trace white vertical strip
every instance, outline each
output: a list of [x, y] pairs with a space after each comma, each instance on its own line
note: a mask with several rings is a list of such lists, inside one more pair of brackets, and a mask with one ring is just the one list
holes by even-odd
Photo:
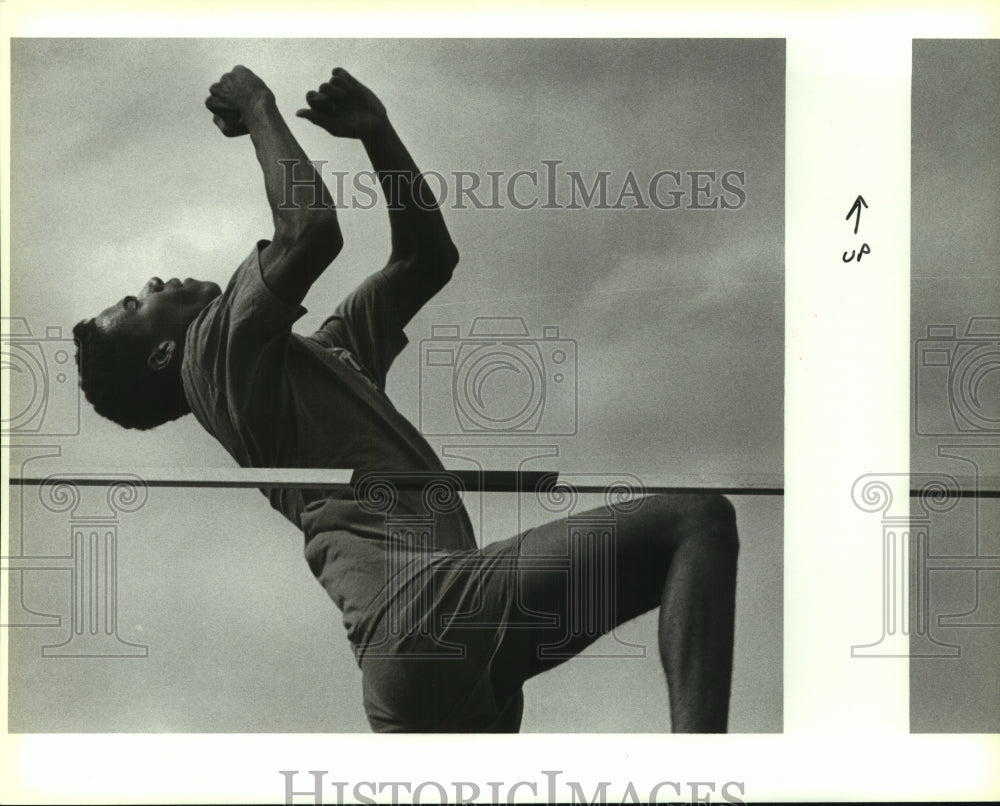
[[[10, 287], [9, 276], [10, 228], [9, 217], [10, 203], [10, 107], [9, 90], [5, 88], [0, 97], [0, 158], [0, 228], [0, 320], [10, 316]], [[11, 536], [8, 526], [10, 509], [9, 469], [11, 459], [5, 438], [0, 448], [0, 509], [4, 514], [4, 521], [0, 528], [0, 556], [8, 556], [13, 553], [10, 546]], [[8, 729], [8, 674], [0, 674], [0, 747]], [[0, 570], [0, 624], [7, 624], [9, 617], [9, 572]], [[0, 41], [0, 75], [7, 76], [3, 84], [9, 88], [10, 64], [9, 32]], [[0, 422], [5, 423], [10, 421], [10, 403], [8, 394], [5, 388], [0, 393]], [[7, 668], [9, 632], [7, 628], [0, 627], [0, 658], [4, 659], [3, 666]], [[0, 753], [0, 777], [12, 780], [6, 757], [6, 753]]]
[[[625, 781], [635, 781], [640, 800], [661, 780], [679, 781], [679, 792], [660, 790], [660, 798], [693, 799], [690, 782], [715, 780], [714, 801], [726, 781], [746, 782], [736, 793], [747, 800], [990, 799], [1000, 793], [1000, 738], [993, 736], [898, 736], [886, 742], [886, 734], [905, 730], [906, 662], [850, 659], [850, 646], [878, 640], [881, 624], [881, 532], [877, 516], [853, 511], [849, 489], [855, 476], [868, 470], [905, 471], [907, 281], [909, 36], [995, 36], [996, 9], [973, 15], [964, 1], [941, 10], [842, 14], [844, 4], [799, 4], [776, 16], [753, 12], [642, 18], [616, 10], [614, 16], [484, 17], [441, 25], [441, 17], [420, 10], [409, 17], [347, 16], [341, 7], [325, 18], [229, 16], [112, 20], [106, 14], [51, 12], [5, 33], [67, 34], [364, 35], [380, 36], [441, 34], [655, 36], [788, 35], [787, 180], [787, 366], [786, 661], [786, 735], [705, 737], [637, 736], [404, 737], [333, 735], [0, 735], [0, 788], [11, 802], [105, 802], [146, 800], [281, 803], [284, 781], [278, 770], [299, 770], [295, 783], [308, 788], [311, 770], [327, 770], [324, 803], [339, 802], [333, 781], [348, 781], [346, 800], [360, 781], [453, 781], [504, 782], [504, 799], [518, 779], [537, 784], [539, 802], [547, 796], [544, 770], [565, 770], [561, 779], [582, 781], [589, 795], [597, 779], [611, 779], [619, 801]], [[840, 265], [840, 252], [855, 244], [843, 216], [859, 191], [871, 205], [861, 224], [873, 254], [851, 268]], [[4, 3], [7, 23], [13, 6], [23, 15], [38, 13], [42, 0], [32, 4]], [[877, 37], [860, 39], [874, 24]]]
[[[867, 37], [861, 27], [831, 23], [830, 29], [787, 40], [786, 264], [786, 479], [785, 732], [904, 732], [908, 730], [908, 666], [906, 658], [851, 658], [851, 645], [877, 642], [882, 632], [883, 586], [881, 514], [861, 511], [850, 503], [853, 482], [865, 472], [906, 473], [908, 466], [909, 143], [911, 39], [882, 29]], [[859, 193], [864, 199], [857, 235], [847, 216]], [[896, 504], [906, 507], [906, 478], [900, 475], [893, 484]], [[907, 652], [905, 637], [897, 634], [893, 651]], [[856, 260], [865, 243], [872, 251]]]

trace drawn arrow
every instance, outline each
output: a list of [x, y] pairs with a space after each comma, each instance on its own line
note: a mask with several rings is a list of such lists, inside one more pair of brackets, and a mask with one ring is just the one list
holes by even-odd
[[861, 207], [868, 208], [867, 204], [861, 195], [859, 194], [853, 204], [845, 219], [845, 220], [849, 220], [853, 214], [857, 211], [857, 216], [854, 229], [854, 234], [857, 234], [860, 222], [861, 212]]

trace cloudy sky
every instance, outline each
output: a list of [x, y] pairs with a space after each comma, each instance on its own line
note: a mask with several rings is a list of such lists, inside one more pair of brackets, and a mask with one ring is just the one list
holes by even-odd
[[[745, 202], [735, 210], [455, 209], [446, 201], [445, 217], [463, 258], [454, 280], [408, 327], [411, 344], [390, 373], [388, 392], [403, 413], [419, 419], [419, 344], [436, 324], [459, 325], [464, 336], [476, 316], [522, 316], [533, 336], [551, 325], [577, 346], [577, 428], [574, 436], [549, 440], [560, 452], [546, 465], [573, 472], [631, 472], [640, 476], [782, 472], [784, 51], [781, 41], [461, 41], [21, 40], [12, 44], [11, 310], [39, 333], [93, 314], [153, 276], [196, 276], [224, 283], [258, 238], [270, 236], [270, 215], [250, 142], [221, 137], [202, 104], [209, 85], [236, 63], [247, 64], [269, 83], [287, 117], [336, 64], [344, 66], [379, 93], [420, 167], [438, 172], [544, 170], [543, 160], [561, 160], [560, 171], [609, 172], [613, 197], [631, 170], [643, 187], [658, 171], [742, 171]], [[359, 678], [335, 609], [301, 560], [301, 537], [254, 492], [155, 491], [142, 511], [124, 518], [120, 528], [120, 634], [151, 646], [148, 660], [42, 661], [38, 646], [59, 641], [58, 630], [19, 631], [12, 644], [11, 729], [21, 731], [365, 731]], [[732, 728], [747, 731], [778, 730], [781, 723], [781, 499], [736, 498], [743, 540]], [[621, 636], [654, 648], [647, 659], [580, 658], [528, 684], [524, 730], [662, 730], [667, 701], [648, 616], [625, 627]], [[61, 466], [229, 468], [232, 459], [189, 417], [146, 434], [127, 433], [84, 409], [79, 435], [59, 441]], [[389, 246], [384, 211], [347, 209], [340, 214], [347, 248], [311, 292], [297, 330], [309, 333], [364, 274], [381, 267]], [[294, 120], [291, 126], [309, 155], [349, 174], [368, 168], [361, 147]], [[64, 553], [66, 524], [27, 499], [22, 508], [33, 553]], [[518, 531], [511, 501], [487, 501], [481, 514], [485, 542]], [[49, 574], [33, 574], [24, 594], [43, 610], [66, 610]]]
[[[915, 41], [913, 67], [913, 165], [911, 329], [919, 358], [922, 349], [945, 350], [957, 367], [960, 355], [979, 355], [952, 376], [959, 383], [951, 385], [941, 367], [926, 367], [915, 357], [916, 431], [910, 443], [913, 470], [971, 476], [978, 462], [980, 473], [1000, 478], [1000, 450], [996, 429], [959, 432], [951, 418], [952, 404], [961, 400], [959, 389], [981, 369], [978, 399], [964, 410], [996, 423], [1000, 415], [1000, 374], [995, 346], [1000, 312], [1000, 126], [1000, 41]], [[962, 656], [943, 662], [937, 658], [911, 661], [911, 726], [916, 731], [995, 732], [1000, 724], [1000, 689], [997, 685], [997, 659], [1000, 655], [1000, 635], [995, 628], [934, 627], [934, 635], [943, 642], [962, 647]], [[967, 556], [976, 553], [977, 531], [980, 554], [1000, 555], [1000, 502], [994, 500], [966, 501], [954, 511], [932, 520], [931, 554]], [[971, 613], [966, 622], [996, 624], [998, 608], [996, 574], [934, 573], [929, 608], [932, 619], [945, 614]], [[971, 317], [994, 317], [993, 340], [966, 336]], [[928, 326], [954, 326], [954, 338], [928, 339]]]

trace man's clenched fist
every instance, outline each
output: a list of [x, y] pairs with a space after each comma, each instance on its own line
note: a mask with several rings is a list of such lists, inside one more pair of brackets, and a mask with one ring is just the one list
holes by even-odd
[[273, 101], [273, 95], [264, 82], [249, 69], [241, 65], [237, 65], [209, 89], [210, 94], [204, 103], [213, 115], [213, 121], [223, 134], [229, 137], [240, 136], [248, 133], [244, 115], [262, 101]]
[[373, 92], [355, 79], [343, 68], [338, 67], [333, 70], [330, 79], [319, 86], [319, 90], [306, 93], [306, 101], [309, 106], [296, 112], [297, 116], [304, 118], [323, 128], [334, 136], [361, 139], [376, 135], [385, 129], [388, 120], [385, 107]]

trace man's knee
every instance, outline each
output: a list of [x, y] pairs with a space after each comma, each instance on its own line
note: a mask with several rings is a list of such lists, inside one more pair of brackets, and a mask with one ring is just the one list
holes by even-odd
[[735, 527], [736, 519], [735, 509], [732, 503], [726, 496], [719, 494], [706, 494], [701, 497], [706, 518], [710, 519], [715, 523], [727, 527]]
[[700, 531], [720, 548], [734, 553], [738, 552], [739, 544], [735, 508], [728, 498], [720, 494], [713, 494], [698, 496], [701, 500], [698, 514]]
[[673, 527], [685, 533], [696, 533], [704, 540], [711, 540], [723, 547], [738, 549], [738, 538], [735, 509], [730, 500], [721, 494], [709, 493], [680, 495], [653, 495], [648, 498], [647, 502], [652, 512], [672, 522]]

